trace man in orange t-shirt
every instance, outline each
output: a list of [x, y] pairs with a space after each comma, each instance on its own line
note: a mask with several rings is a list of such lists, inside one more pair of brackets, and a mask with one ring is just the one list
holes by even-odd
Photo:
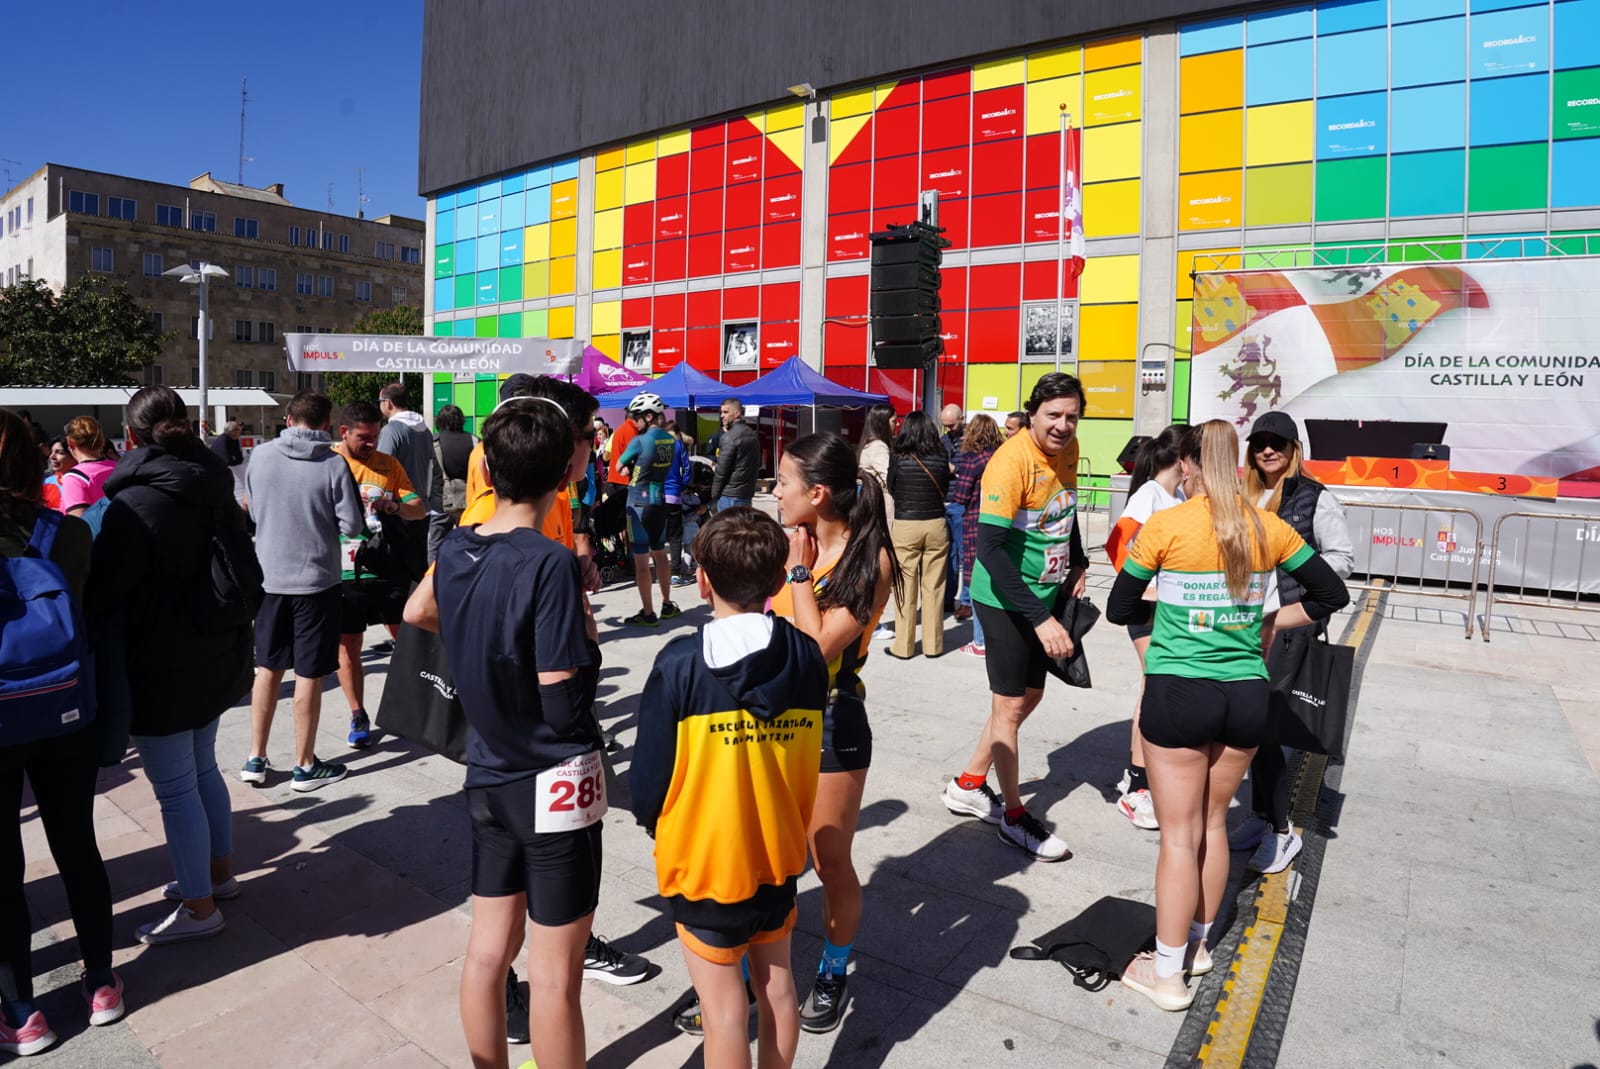
[[629, 443], [639, 432], [632, 419], [623, 420], [619, 427], [612, 435], [609, 442], [610, 456], [606, 486], [603, 489], [605, 497], [609, 498], [618, 493], [626, 492], [630, 484], [631, 472], [620, 468], [619, 462]]

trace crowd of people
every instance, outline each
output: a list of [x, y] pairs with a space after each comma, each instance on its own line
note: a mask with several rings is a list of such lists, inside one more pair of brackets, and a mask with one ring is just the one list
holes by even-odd
[[[791, 1065], [801, 1033], [836, 1029], [847, 1007], [850, 962], [866, 904], [851, 854], [874, 745], [863, 670], [875, 641], [894, 659], [943, 654], [947, 615], [973, 626], [963, 654], [983, 659], [991, 698], [970, 758], [939, 795], [949, 812], [993, 824], [999, 840], [1041, 862], [1070, 859], [1069, 845], [1024, 805], [1019, 782], [1021, 726], [1040, 704], [1051, 665], [1075, 652], [1062, 612], [1086, 587], [1077, 431], [1087, 401], [1079, 380], [1061, 372], [1043, 375], [1023, 409], [1004, 418], [870, 409], [858, 447], [827, 431], [785, 444], [771, 491], [779, 520], [755, 506], [761, 451], [738, 400], [726, 400], [708, 458], [651, 392], [637, 394], [613, 432], [592, 395], [566, 381], [513, 374], [474, 438], [457, 408], [442, 407], [431, 431], [398, 384], [339, 409], [311, 390], [293, 396], [280, 434], [254, 445], [235, 493], [233, 428], [205, 442], [173, 389], [140, 389], [126, 409], [127, 452], [115, 454], [94, 419], [73, 419], [53, 441], [20, 416], [0, 409], [0, 563], [44, 578], [82, 693], [41, 688], [28, 699], [63, 715], [33, 738], [0, 739], [2, 778], [18, 809], [27, 777], [78, 928], [91, 1024], [123, 1016], [123, 984], [111, 968], [111, 895], [91, 819], [97, 769], [136, 749], [160, 808], [175, 879], [163, 891], [173, 910], [137, 934], [150, 945], [216, 936], [225, 926], [220, 904], [237, 896], [228, 793], [215, 753], [218, 718], [248, 692], [252, 738], [238, 776], [257, 787], [282, 778], [267, 754], [284, 674], [294, 672], [292, 791], [319, 791], [349, 771], [316, 753], [323, 679], [335, 674], [349, 707], [348, 747], [370, 746], [361, 647], [372, 625], [438, 632], [468, 726], [464, 791], [472, 829], [471, 930], [460, 985], [460, 1019], [474, 1066], [507, 1066], [506, 1041], [527, 1042], [545, 1069], [584, 1064], [581, 980], [638, 983], [649, 966], [593, 934], [602, 888], [607, 738], [595, 710], [603, 643], [593, 610], [608, 506], [616, 513], [642, 607], [625, 625], [648, 628], [679, 614], [673, 593], [692, 583], [712, 620], [664, 644], [642, 692], [629, 780], [633, 814], [654, 839], [657, 875], [696, 991], [672, 1021], [704, 1039], [707, 1066], [749, 1066], [748, 1013], [757, 1013], [761, 1066]], [[1351, 544], [1335, 499], [1301, 471], [1297, 427], [1271, 412], [1250, 431], [1241, 480], [1238, 437], [1229, 423], [1169, 428], [1139, 448], [1128, 504], [1105, 546], [1117, 573], [1106, 616], [1127, 627], [1145, 672], [1117, 806], [1139, 829], [1160, 830], [1155, 951], [1128, 962], [1122, 982], [1170, 1011], [1193, 999], [1184, 977], [1203, 974], [1228, 869], [1226, 811], [1248, 768], [1254, 814], [1233, 841], [1261, 872], [1281, 871], [1297, 853], [1267, 683], [1276, 648], [1344, 605]], [[0, 848], [0, 887], [14, 919], [0, 963], [0, 1051], [35, 1054], [56, 1040], [34, 1003], [20, 834]], [[809, 864], [821, 881], [822, 954], [802, 993], [789, 967], [798, 878]], [[139, 606], [179, 604], [157, 627]], [[527, 996], [514, 968], [526, 953]]]

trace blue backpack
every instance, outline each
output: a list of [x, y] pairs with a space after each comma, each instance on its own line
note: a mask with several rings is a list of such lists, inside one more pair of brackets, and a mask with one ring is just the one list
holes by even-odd
[[62, 517], [49, 509], [39, 511], [28, 547], [20, 557], [0, 557], [0, 748], [75, 732], [93, 721], [95, 710], [93, 669], [81, 609], [61, 568], [49, 558], [62, 522]]

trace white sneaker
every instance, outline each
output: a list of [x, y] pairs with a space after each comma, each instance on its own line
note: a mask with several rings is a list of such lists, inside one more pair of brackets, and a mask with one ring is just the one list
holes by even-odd
[[955, 779], [948, 781], [940, 797], [948, 811], [956, 814], [973, 816], [987, 823], [997, 825], [1003, 823], [1004, 805], [1001, 799], [987, 783], [971, 790], [963, 789]]
[[1229, 835], [1229, 846], [1231, 851], [1254, 850], [1266, 837], [1270, 829], [1270, 823], [1258, 814], [1251, 812]]
[[1248, 862], [1248, 867], [1263, 874], [1274, 874], [1282, 871], [1291, 863], [1302, 849], [1302, 839], [1292, 828], [1286, 833], [1276, 833], [1266, 836]]
[[892, 641], [895, 635], [894, 628], [890, 625], [880, 625], [872, 634], [871, 641], [875, 642], [884, 641]]
[[1017, 847], [1037, 860], [1052, 862], [1069, 859], [1072, 855], [1066, 843], [1049, 832], [1039, 820], [1030, 813], [1025, 812], [1014, 825], [1002, 818], [997, 829], [997, 835], [1001, 840]]
[[[212, 897], [217, 900], [229, 900], [238, 898], [241, 893], [241, 889], [235, 877], [230, 876], [227, 880], [219, 884], [212, 884]], [[163, 897], [169, 901], [178, 902], [184, 901], [178, 882], [173, 880], [164, 886]]]
[[148, 945], [185, 941], [207, 937], [220, 933], [226, 925], [221, 910], [215, 910], [207, 917], [199, 919], [185, 906], [180, 905], [174, 912], [159, 922], [140, 926], [137, 931], [139, 940]]
[[1119, 809], [1130, 821], [1134, 827], [1144, 830], [1160, 830], [1150, 793], [1146, 788], [1135, 791], [1123, 793], [1117, 803]]

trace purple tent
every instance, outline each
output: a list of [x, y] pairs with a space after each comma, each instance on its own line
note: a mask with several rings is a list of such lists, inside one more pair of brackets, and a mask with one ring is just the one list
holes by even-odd
[[650, 377], [627, 369], [591, 345], [585, 348], [581, 370], [571, 381], [592, 394], [597, 395], [608, 392], [640, 388], [650, 381]]

